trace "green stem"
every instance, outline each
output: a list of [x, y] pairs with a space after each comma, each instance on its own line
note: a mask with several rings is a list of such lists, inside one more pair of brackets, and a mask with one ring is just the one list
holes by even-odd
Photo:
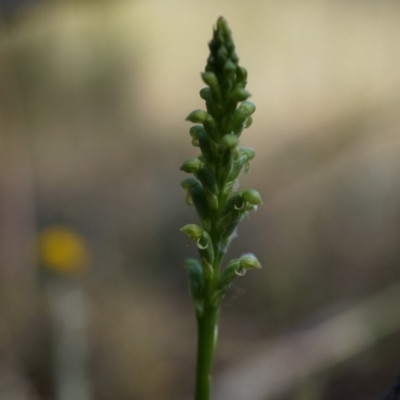
[[219, 311], [217, 307], [207, 306], [201, 316], [197, 317], [198, 331], [197, 365], [196, 377], [195, 400], [209, 400], [211, 395], [211, 372], [213, 364], [215, 347], [216, 348]]

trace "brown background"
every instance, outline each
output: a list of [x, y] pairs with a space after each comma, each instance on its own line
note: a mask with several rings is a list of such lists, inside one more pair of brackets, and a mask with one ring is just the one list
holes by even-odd
[[257, 107], [252, 128], [244, 132], [241, 144], [254, 147], [256, 154], [250, 174], [241, 178], [241, 186], [260, 190], [265, 204], [242, 225], [229, 253], [231, 257], [254, 251], [263, 265], [262, 271], [253, 271], [235, 283], [224, 304], [215, 372], [215, 400], [320, 399], [374, 399], [388, 387], [400, 369], [399, 263], [400, 259], [400, 7], [397, 1], [336, 1], [332, 0], [242, 1], [85, 1], [62, 0], [21, 3], [14, 11], [3, 6], [0, 40], [0, 399], [54, 399], [57, 385], [53, 351], [56, 340], [50, 316], [46, 287], [50, 279], [33, 253], [36, 235], [45, 227], [62, 223], [75, 229], [85, 237], [92, 254], [91, 268], [77, 280], [87, 299], [90, 386], [95, 400], [190, 399], [194, 376], [195, 325], [181, 261], [195, 252], [178, 229], [185, 224], [197, 221], [194, 210], [186, 206], [180, 184], [185, 175], [178, 170], [184, 160], [197, 154], [191, 145], [185, 115], [203, 105], [197, 91], [202, 87], [200, 76], [208, 54], [207, 44], [217, 17], [224, 14], [232, 28], [240, 61], [249, 71], [248, 88]]

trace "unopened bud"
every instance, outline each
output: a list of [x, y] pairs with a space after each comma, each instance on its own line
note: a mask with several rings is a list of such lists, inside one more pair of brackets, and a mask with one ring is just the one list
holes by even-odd
[[186, 121], [189, 121], [195, 123], [203, 123], [207, 118], [208, 114], [206, 111], [202, 110], [195, 110], [192, 112], [186, 117]]
[[212, 136], [215, 136], [216, 127], [216, 123], [213, 117], [209, 114], [207, 114], [206, 118], [204, 121], [204, 127], [207, 133], [208, 133]]
[[248, 161], [252, 160], [255, 156], [255, 152], [252, 148], [248, 147], [241, 147], [239, 151], [240, 155], [244, 155], [246, 156]]
[[232, 129], [235, 133], [239, 135], [244, 127], [246, 126], [246, 121], [255, 110], [255, 105], [249, 101], [245, 101], [240, 104], [240, 105], [236, 110], [233, 117], [232, 125]]
[[180, 231], [188, 235], [190, 240], [194, 240], [197, 241], [203, 234], [204, 230], [199, 225], [193, 224], [188, 224], [181, 228], [180, 227]]
[[208, 71], [203, 73], [202, 72], [201, 76], [203, 80], [208, 86], [213, 87], [219, 85], [217, 76], [212, 72]]
[[261, 265], [258, 260], [253, 254], [249, 253], [250, 254], [245, 254], [241, 257], [239, 259], [239, 263], [240, 267], [246, 270], [251, 269], [261, 269]]
[[210, 142], [204, 129], [200, 130], [202, 131], [198, 131], [197, 136], [197, 140], [201, 150], [202, 154], [207, 162], [213, 164], [215, 160]]
[[224, 47], [220, 47], [217, 52], [218, 57], [222, 59], [226, 59], [228, 55], [228, 51], [227, 51], [226, 47], [222, 46]]
[[203, 187], [212, 192], [217, 192], [218, 188], [216, 182], [215, 176], [210, 168], [202, 164], [201, 168], [199, 168], [196, 172], [196, 176], [200, 181], [202, 183]]
[[199, 216], [202, 220], [208, 220], [210, 217], [210, 209], [205, 191], [202, 185], [201, 184], [197, 184], [190, 187], [189, 192], [190, 190], [190, 195], [197, 212]]
[[247, 70], [244, 68], [240, 66], [237, 69], [236, 74], [237, 72], [237, 80], [242, 82], [246, 82], [247, 80]]
[[231, 96], [234, 101], [239, 102], [246, 100], [252, 95], [245, 89], [243, 88], [237, 88], [232, 92]]
[[191, 127], [189, 131], [191, 136], [194, 137], [196, 137], [199, 131], [204, 131], [204, 127], [201, 125], [195, 125]]
[[181, 187], [184, 189], [189, 189], [194, 185], [199, 184], [198, 180], [194, 178], [185, 178], [181, 183]]
[[223, 149], [231, 149], [235, 148], [238, 144], [239, 142], [238, 138], [235, 135], [229, 134], [225, 135], [224, 135], [221, 141], [221, 142]]
[[200, 93], [200, 97], [204, 100], [206, 101], [210, 99], [211, 92], [209, 87], [205, 87], [201, 89], [199, 93]]
[[262, 200], [260, 195], [259, 192], [253, 189], [247, 189], [242, 192], [243, 194], [243, 198], [244, 198], [246, 202], [250, 203], [252, 205], [258, 205], [262, 204]]
[[236, 276], [237, 275], [237, 271], [240, 267], [238, 259], [237, 259], [230, 261], [226, 267], [221, 272], [218, 284], [218, 289], [223, 290], [224, 293], [228, 287], [232, 282]]
[[212, 266], [214, 262], [214, 250], [211, 238], [207, 231], [204, 230], [201, 236], [196, 241], [197, 246], [199, 250], [199, 253], [203, 262], [204, 267], [206, 268], [205, 272], [207, 277], [212, 271]]
[[199, 215], [202, 220], [207, 220], [210, 216], [209, 206], [205, 192], [203, 187], [197, 179], [193, 178], [188, 178], [181, 182], [181, 187], [187, 191], [186, 201], [188, 205], [194, 204]]
[[245, 114], [248, 116], [249, 116], [254, 113], [256, 109], [255, 105], [251, 102], [247, 101], [245, 101], [241, 103], [238, 109], [239, 110], [240, 110]]
[[224, 67], [224, 71], [228, 74], [234, 74], [237, 68], [237, 66], [232, 60], [228, 59], [225, 63]]
[[184, 162], [180, 168], [183, 171], [189, 173], [195, 173], [201, 169], [203, 165], [203, 163], [197, 158], [192, 158], [194, 159], [189, 159]]
[[185, 263], [184, 265], [188, 272], [189, 287], [191, 296], [197, 312], [201, 312], [203, 307], [204, 294], [205, 286], [203, 270], [201, 265], [199, 261], [193, 258], [185, 259]]

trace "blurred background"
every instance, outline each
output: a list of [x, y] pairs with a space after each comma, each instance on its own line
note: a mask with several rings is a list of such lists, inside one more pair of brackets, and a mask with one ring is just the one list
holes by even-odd
[[190, 1], [178, 0], [1, 0], [0, 43], [0, 400], [106, 400], [191, 399], [194, 381], [196, 330], [182, 259], [197, 253], [178, 228], [198, 221], [193, 208], [186, 206], [179, 182], [186, 177], [178, 168], [185, 159], [196, 156], [184, 118], [194, 109], [203, 107], [198, 91], [203, 87], [200, 76], [206, 61], [214, 22], [223, 14], [232, 29], [241, 64], [249, 71], [248, 88], [257, 107], [252, 127], [242, 135], [242, 144], [257, 150], [250, 174], [241, 177], [241, 186], [260, 190], [265, 204], [239, 227], [239, 236], [231, 247], [229, 258], [253, 251], [264, 267], [237, 280], [224, 301], [215, 366], [214, 400], [286, 400], [375, 399], [389, 387], [400, 370], [400, 3], [394, 0], [367, 1], [304, 0]]

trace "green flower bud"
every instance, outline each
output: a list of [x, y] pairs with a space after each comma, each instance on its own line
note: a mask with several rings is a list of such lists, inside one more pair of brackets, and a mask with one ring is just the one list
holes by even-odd
[[233, 75], [236, 71], [236, 69], [237, 67], [235, 63], [229, 59], [225, 62], [224, 69], [224, 71], [229, 75]]
[[195, 185], [190, 188], [190, 194], [194, 205], [197, 211], [200, 218], [204, 220], [208, 220], [210, 217], [210, 211], [209, 206], [205, 192], [203, 187], [199, 184], [200, 185]]
[[218, 187], [216, 181], [215, 176], [208, 166], [204, 166], [196, 172], [195, 175], [200, 181], [202, 183], [207, 201], [209, 208], [214, 210], [218, 208], [218, 197], [214, 194], [218, 192]]
[[[231, 171], [228, 178], [229, 179], [226, 179], [222, 193], [223, 193], [225, 197], [229, 197], [229, 195], [231, 192], [236, 190], [239, 184], [238, 181], [238, 179], [231, 179], [232, 172]], [[232, 169], [230, 170], [232, 171]]]
[[232, 219], [231, 223], [227, 225], [223, 232], [222, 231], [221, 237], [225, 246], [227, 247], [233, 238], [237, 236], [236, 234], [236, 230], [239, 223], [243, 218], [242, 214], [237, 213], [235, 218]]
[[204, 123], [208, 116], [208, 114], [206, 111], [202, 110], [194, 110], [186, 117], [186, 121], [189, 121], [193, 123]]
[[[232, 162], [226, 162], [221, 166], [220, 171], [220, 179], [223, 184], [219, 185], [223, 187], [222, 193], [224, 193], [225, 197], [228, 197], [230, 193], [233, 186], [227, 187], [228, 184], [229, 186], [228, 177], [230, 176], [232, 169]], [[227, 154], [232, 153], [228, 149]]]
[[258, 204], [261, 204], [261, 197], [257, 191], [249, 189], [244, 191], [239, 191], [229, 198], [223, 210], [221, 218], [217, 224], [217, 228], [221, 233], [222, 238], [226, 241], [229, 241], [239, 222], [246, 217], [249, 211], [256, 210]]
[[197, 136], [197, 132], [201, 130], [204, 131], [204, 127], [201, 125], [195, 125], [191, 127], [190, 131], [189, 131], [192, 138], [192, 145], [196, 147], [199, 147], [199, 142]]
[[238, 144], [239, 142], [238, 138], [235, 135], [229, 134], [225, 135], [224, 135], [221, 141], [221, 145], [224, 150], [227, 149], [231, 149], [235, 148]]
[[189, 236], [189, 239], [195, 241], [204, 266], [206, 270], [208, 270], [207, 274], [209, 275], [211, 269], [212, 272], [212, 265], [214, 261], [214, 250], [211, 238], [208, 232], [204, 230], [201, 226], [194, 224], [188, 224], [183, 227], [179, 230]]
[[196, 179], [192, 178], [188, 178], [183, 181], [182, 180], [181, 186], [185, 191], [186, 192], [185, 201], [187, 205], [193, 205], [193, 202], [190, 193], [190, 187], [197, 182], [198, 182]]
[[246, 147], [241, 147], [239, 151], [240, 155], [244, 155], [246, 156], [248, 161], [252, 160], [255, 156], [255, 152], [252, 148]]
[[209, 190], [214, 193], [218, 190], [215, 178], [215, 176], [209, 167], [203, 165], [200, 169], [196, 171], [196, 176], [200, 181], [202, 183], [203, 187]]
[[218, 132], [215, 120], [214, 119], [210, 114], [207, 114], [207, 116], [203, 123], [204, 125], [205, 130], [210, 137], [214, 139], [217, 138], [218, 134]]
[[228, 42], [227, 47], [230, 52], [230, 57], [232, 61], [236, 64], [238, 63], [239, 59], [235, 51], [233, 44], [233, 42], [231, 46], [230, 47], [230, 42], [229, 44]]
[[232, 92], [231, 97], [234, 102], [240, 102], [246, 100], [252, 95], [245, 89], [243, 88], [237, 88]]
[[227, 288], [237, 276], [243, 276], [247, 270], [254, 269], [260, 269], [261, 265], [258, 260], [253, 254], [249, 253], [244, 255], [237, 259], [232, 260], [228, 264], [223, 270], [220, 276], [218, 283], [218, 289], [226, 290]]
[[244, 208], [244, 202], [240, 195], [236, 197], [233, 196], [229, 199], [223, 210], [222, 217], [218, 220], [217, 224], [217, 228], [221, 235], [222, 240], [225, 244], [229, 243], [231, 237], [234, 233], [238, 224], [243, 218], [246, 212]]
[[189, 284], [190, 293], [191, 295], [197, 311], [202, 311], [202, 304], [204, 300], [205, 290], [205, 284], [202, 266], [199, 261], [193, 258], [189, 258], [185, 260], [184, 265], [188, 272]]
[[245, 254], [239, 258], [240, 267], [246, 269], [244, 270], [253, 269], [261, 269], [261, 265], [258, 260], [253, 254], [249, 253], [247, 254]]
[[226, 59], [228, 55], [228, 51], [226, 47], [220, 47], [217, 52], [218, 58], [221, 59]]
[[248, 211], [256, 210], [258, 205], [263, 203], [262, 202], [260, 194], [256, 191], [251, 189], [247, 189], [249, 190], [240, 191], [234, 194], [228, 201], [226, 205], [225, 211], [227, 214], [232, 212], [234, 210], [238, 211], [244, 218]]
[[212, 266], [214, 262], [214, 251], [212, 241], [210, 236], [207, 231], [203, 231], [203, 233], [201, 237], [197, 239], [196, 243], [199, 250], [199, 253], [203, 263], [204, 271], [206, 279], [210, 277], [212, 273]]
[[243, 276], [248, 269], [257, 269], [262, 267], [255, 256], [251, 254], [246, 254], [239, 258], [231, 261], [228, 264], [221, 272], [218, 281], [214, 300], [217, 305], [225, 294], [228, 288], [237, 276]]
[[256, 109], [255, 105], [251, 102], [247, 101], [245, 101], [241, 103], [238, 109], [239, 110], [240, 110], [245, 114], [248, 116], [252, 115], [255, 111]]
[[209, 93], [213, 95], [215, 101], [212, 102], [212, 101], [211, 96], [204, 97], [201, 95], [203, 99], [213, 103], [213, 107], [209, 107], [215, 110], [220, 110], [221, 107], [219, 107], [218, 102], [221, 102], [222, 98], [221, 89], [219, 84], [218, 79], [215, 73], [208, 71], [205, 72], [201, 74], [203, 80], [209, 87]]
[[255, 112], [255, 108], [254, 104], [248, 101], [243, 101], [240, 105], [236, 110], [234, 114], [231, 127], [235, 134], [240, 135], [241, 132], [246, 125], [246, 121], [251, 114]]
[[212, 275], [212, 267], [214, 260], [214, 251], [211, 238], [207, 231], [195, 224], [187, 224], [179, 230], [186, 234], [187, 234], [190, 240], [194, 240], [199, 251], [199, 253], [203, 263], [205, 277], [208, 278]]
[[235, 159], [232, 170], [228, 178], [228, 182], [230, 182], [237, 179], [243, 167], [244, 167], [245, 171], [243, 172], [247, 173], [250, 169], [250, 165], [249, 161], [254, 158], [255, 154], [254, 150], [253, 150], [249, 148], [240, 148], [239, 150], [237, 159]]
[[219, 278], [217, 288], [222, 291], [225, 292], [228, 287], [236, 277], [237, 276], [237, 272], [240, 267], [238, 258], [229, 262], [229, 263], [222, 271]]
[[201, 98], [206, 101], [209, 101], [211, 96], [211, 91], [209, 87], [204, 87], [206, 88], [202, 88], [199, 93]]
[[219, 202], [218, 200], [218, 196], [211, 191], [206, 188], [205, 187], [205, 192], [210, 209], [214, 210], [218, 209]]
[[188, 235], [190, 240], [198, 241], [197, 240], [203, 235], [204, 229], [199, 226], [195, 224], [188, 224], [186, 225], [180, 229], [180, 231]]
[[195, 147], [199, 147], [199, 143], [197, 139], [198, 138], [193, 138], [191, 144]]
[[194, 204], [198, 213], [199, 217], [203, 220], [209, 219], [210, 215], [209, 205], [208, 204], [206, 195], [203, 187], [197, 179], [192, 178], [188, 178], [183, 181], [181, 185], [190, 195], [190, 200], [188, 194], [186, 200], [187, 204]]
[[207, 71], [203, 73], [202, 72], [201, 76], [203, 80], [208, 86], [213, 87], [219, 86], [218, 79], [216, 75], [212, 72]]
[[197, 140], [200, 147], [201, 152], [207, 162], [213, 165], [215, 160], [212, 148], [212, 142], [210, 138], [208, 138], [206, 133], [203, 128], [201, 131], [198, 131], [197, 136]]
[[244, 67], [238, 66], [237, 70], [236, 71], [237, 80], [238, 82], [242, 82], [247, 83], [247, 71]]
[[189, 132], [190, 134], [193, 138], [196, 137], [199, 131], [204, 131], [204, 127], [201, 125], [194, 125], [190, 128]]
[[243, 198], [244, 198], [246, 202], [250, 203], [252, 205], [258, 205], [262, 204], [262, 200], [260, 195], [259, 192], [253, 189], [248, 189], [244, 191], [243, 192]]
[[221, 182], [226, 182], [228, 177], [230, 176], [233, 165], [233, 161], [236, 155], [237, 151], [238, 139], [235, 135], [227, 134], [221, 139], [220, 154], [220, 163], [219, 178]]
[[181, 183], [181, 187], [186, 190], [189, 189], [190, 189], [190, 187], [194, 185], [199, 184], [198, 180], [194, 178], [185, 178]]
[[231, 213], [231, 212], [238, 211], [244, 209], [245, 201], [243, 198], [243, 192], [239, 191], [230, 197], [226, 203], [222, 215], [225, 216]]
[[188, 173], [195, 173], [202, 168], [204, 164], [197, 158], [192, 158], [194, 159], [189, 159], [184, 162], [180, 168], [180, 170], [181, 170]]

